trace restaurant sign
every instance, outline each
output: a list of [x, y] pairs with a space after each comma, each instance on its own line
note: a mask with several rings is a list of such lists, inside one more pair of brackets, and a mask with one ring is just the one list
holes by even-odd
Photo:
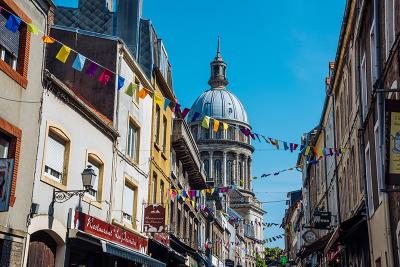
[[386, 139], [386, 153], [387, 159], [386, 164], [386, 185], [400, 185], [400, 101], [396, 100], [389, 100], [387, 99], [385, 103], [386, 115], [387, 122]]
[[148, 242], [146, 238], [140, 236], [132, 232], [122, 229], [122, 228], [108, 223], [91, 216], [83, 213], [76, 210], [75, 215], [74, 222], [75, 228], [84, 232], [95, 236], [127, 247], [134, 250], [141, 252], [147, 251]]
[[161, 205], [157, 204], [149, 204], [144, 210], [144, 225], [143, 223], [145, 233], [161, 233], [165, 232], [165, 207]]

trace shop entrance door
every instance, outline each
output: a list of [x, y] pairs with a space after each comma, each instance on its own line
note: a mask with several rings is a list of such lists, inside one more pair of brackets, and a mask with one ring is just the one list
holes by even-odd
[[55, 241], [47, 234], [43, 232], [39, 232], [31, 235], [31, 240], [29, 246], [28, 258], [27, 267], [55, 267], [55, 254], [57, 245]]

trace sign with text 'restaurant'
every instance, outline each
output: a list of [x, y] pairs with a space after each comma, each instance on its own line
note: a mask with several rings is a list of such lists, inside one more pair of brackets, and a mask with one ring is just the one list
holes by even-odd
[[144, 232], [149, 233], [161, 233], [165, 232], [165, 209], [166, 208], [161, 205], [157, 204], [151, 204], [144, 208]]
[[140, 252], [147, 251], [148, 240], [132, 232], [122, 229], [122, 228], [108, 223], [91, 216], [75, 210], [75, 215], [74, 222], [75, 228], [98, 237], [127, 247]]
[[400, 106], [400, 101], [396, 100], [386, 100], [385, 105], [387, 122], [386, 139], [386, 153], [387, 159], [386, 170], [386, 184], [391, 185], [400, 185]]

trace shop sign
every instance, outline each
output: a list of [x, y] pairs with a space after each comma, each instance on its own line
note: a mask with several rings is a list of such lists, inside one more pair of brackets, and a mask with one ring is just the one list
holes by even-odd
[[11, 187], [13, 176], [14, 159], [0, 159], [0, 212], [5, 212], [9, 210], [9, 204], [11, 189]]
[[129, 231], [125, 230], [121, 228], [105, 222], [89, 215], [80, 212], [76, 210], [75, 215], [74, 222], [75, 228], [84, 232], [95, 236], [130, 248], [137, 251], [147, 251], [148, 242], [147, 239], [140, 236]]
[[165, 232], [165, 207], [161, 205], [157, 204], [151, 204], [144, 208], [144, 232], [147, 233], [161, 233]]
[[165, 233], [154, 233], [153, 238], [155, 240], [156, 240], [161, 243], [167, 246], [171, 245], [170, 244], [170, 241], [169, 234]]
[[386, 148], [387, 159], [388, 161], [386, 165], [387, 166], [386, 177], [386, 185], [400, 185], [400, 106], [400, 101], [396, 100], [386, 100], [385, 104], [387, 123], [388, 128], [386, 132], [387, 133], [386, 144], [387, 150]]
[[314, 217], [314, 227], [318, 229], [326, 229], [330, 226], [331, 220], [331, 212], [317, 211], [315, 211], [313, 215]]

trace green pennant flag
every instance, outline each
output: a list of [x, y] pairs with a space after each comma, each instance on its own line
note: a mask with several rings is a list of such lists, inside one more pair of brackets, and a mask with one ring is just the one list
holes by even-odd
[[131, 82], [130, 84], [125, 91], [125, 93], [131, 97], [133, 97], [134, 94], [137, 88], [137, 84]]

